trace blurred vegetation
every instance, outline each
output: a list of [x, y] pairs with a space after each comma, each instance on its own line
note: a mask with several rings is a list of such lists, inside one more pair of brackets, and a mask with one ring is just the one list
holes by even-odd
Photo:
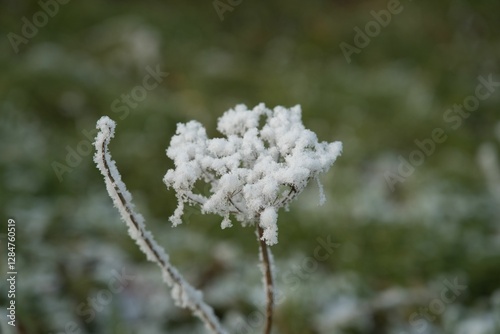
[[[216, 118], [236, 104], [302, 105], [304, 124], [323, 140], [344, 142], [344, 153], [323, 179], [328, 203], [319, 208], [316, 185], [312, 185], [279, 219], [280, 241], [273, 249], [278, 272], [277, 282], [285, 297], [276, 309], [275, 333], [500, 333], [500, 186], [497, 179], [500, 144], [500, 93], [496, 91], [454, 131], [443, 119], [445, 111], [474, 93], [480, 76], [500, 79], [499, 1], [402, 1], [403, 10], [348, 63], [339, 46], [343, 42], [354, 45], [355, 29], [374, 19], [369, 12], [387, 9], [387, 1], [277, 1], [272, 3], [243, 1], [219, 18], [212, 2], [176, 1], [90, 1], [65, 3], [16, 54], [7, 37], [10, 32], [21, 34], [23, 16], [31, 20], [41, 8], [37, 1], [0, 1], [0, 21], [4, 37], [0, 43], [0, 207], [4, 224], [10, 216], [17, 221], [18, 272], [17, 315], [19, 333], [60, 333], [73, 321], [83, 333], [202, 333], [199, 321], [174, 305], [155, 265], [149, 263], [133, 243], [105, 191], [102, 179], [93, 163], [85, 134], [93, 130], [97, 119], [105, 114], [117, 120], [117, 134], [110, 148], [123, 177], [149, 227], [188, 279], [202, 290], [232, 333], [261, 333], [257, 311], [264, 309], [254, 230], [237, 226], [221, 231], [219, 218], [191, 210], [184, 224], [173, 229], [167, 219], [176, 207], [175, 195], [161, 181], [171, 162], [164, 154], [177, 123], [196, 119], [206, 126], [209, 136], [216, 136]], [[401, 156], [406, 159], [418, 148], [414, 141], [429, 138], [435, 128], [444, 128], [448, 138], [392, 192], [386, 181], [387, 172], [397, 172]], [[123, 118], [111, 105], [142, 82], [149, 66], [170, 74]], [[457, 279], [468, 288], [434, 318], [417, 327], [411, 320], [413, 314], [440, 297], [446, 281]], [[88, 310], [87, 299], [107, 290], [114, 271], [124, 270], [135, 278], [91, 317], [80, 310]], [[340, 245], [328, 258], [304, 273], [305, 259], [313, 257], [319, 238], [329, 237]], [[53, 168], [55, 162], [66, 164], [67, 149], [84, 151], [79, 162], [59, 180]], [[7, 304], [5, 284], [0, 285], [0, 305]], [[246, 332], [237, 330], [242, 318], [250, 324]], [[15, 333], [5, 322], [2, 308], [1, 329]], [[5, 248], [5, 234], [0, 235], [1, 255]], [[2, 271], [6, 272], [5, 255], [0, 260]]]

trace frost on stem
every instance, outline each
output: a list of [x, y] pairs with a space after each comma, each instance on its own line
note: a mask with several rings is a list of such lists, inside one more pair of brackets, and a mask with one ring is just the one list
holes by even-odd
[[[316, 179], [320, 187], [320, 203], [324, 203], [324, 197], [318, 174], [328, 171], [342, 151], [342, 144], [338, 142], [318, 142], [316, 134], [305, 128], [302, 122], [300, 105], [289, 109], [279, 106], [271, 110], [260, 104], [250, 111], [245, 105], [238, 105], [219, 118], [217, 129], [224, 137], [220, 138], [208, 139], [205, 129], [199, 122], [191, 121], [185, 124], [180, 123], [167, 151], [167, 156], [174, 161], [175, 168], [168, 170], [164, 178], [165, 185], [175, 189], [178, 202], [178, 207], [170, 218], [174, 226], [181, 223], [185, 205], [199, 205], [204, 213], [214, 213], [223, 217], [221, 228], [231, 227], [230, 215], [245, 226], [258, 220], [263, 232], [262, 238], [269, 245], [277, 244], [278, 239], [277, 212], [281, 207], [285, 207], [302, 192], [310, 180]], [[210, 184], [210, 196], [195, 192], [195, 184], [200, 181]]]
[[147, 259], [158, 264], [162, 271], [164, 280], [172, 289], [172, 296], [177, 306], [189, 309], [204, 322], [206, 327], [213, 333], [222, 334], [226, 333], [221, 326], [211, 307], [205, 303], [201, 292], [192, 287], [169, 261], [169, 258], [162, 247], [158, 245], [150, 232], [146, 230], [144, 223], [144, 218], [139, 214], [135, 212], [131, 194], [127, 190], [116, 167], [115, 163], [112, 159], [108, 151], [108, 146], [110, 139], [114, 137], [115, 122], [108, 117], [102, 117], [97, 123], [98, 133], [94, 143], [96, 150], [94, 160], [98, 168], [104, 177], [107, 190], [114, 203], [128, 227], [128, 232], [132, 238], [146, 255]]

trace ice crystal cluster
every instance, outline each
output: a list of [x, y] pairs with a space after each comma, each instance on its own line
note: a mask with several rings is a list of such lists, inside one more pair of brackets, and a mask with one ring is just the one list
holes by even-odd
[[[260, 104], [251, 110], [244, 105], [238, 105], [226, 112], [218, 120], [217, 130], [225, 137], [209, 139], [203, 126], [197, 120], [177, 125], [176, 135], [172, 138], [166, 155], [174, 161], [175, 168], [168, 170], [164, 178], [165, 184], [175, 190], [178, 201], [178, 207], [170, 218], [174, 226], [181, 223], [185, 205], [199, 205], [203, 213], [212, 213], [222, 216], [221, 228], [231, 227], [232, 217], [244, 225], [258, 223], [263, 230], [262, 239], [269, 245], [277, 244], [278, 238], [277, 214], [280, 208], [285, 207], [300, 194], [311, 179], [316, 179], [320, 188], [321, 204], [325, 201], [318, 175], [329, 170], [342, 150], [342, 142], [319, 142], [315, 133], [305, 128], [302, 122], [300, 105], [289, 109], [279, 106], [271, 110]], [[210, 192], [209, 196], [196, 191], [196, 185], [200, 182], [210, 185]]]

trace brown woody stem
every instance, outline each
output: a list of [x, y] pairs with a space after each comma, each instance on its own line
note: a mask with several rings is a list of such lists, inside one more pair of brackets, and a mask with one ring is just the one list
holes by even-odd
[[264, 279], [266, 295], [266, 321], [263, 334], [271, 334], [273, 315], [274, 298], [273, 287], [273, 279], [270, 256], [271, 258], [270, 250], [268, 246], [263, 238], [263, 229], [257, 224], [257, 232], [260, 248]]

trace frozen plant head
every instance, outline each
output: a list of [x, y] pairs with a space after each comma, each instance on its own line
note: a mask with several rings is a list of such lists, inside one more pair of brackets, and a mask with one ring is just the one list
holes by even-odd
[[[278, 107], [271, 110], [261, 104], [249, 111], [244, 105], [239, 105], [225, 113], [218, 121], [218, 129], [224, 138], [208, 139], [202, 124], [194, 121], [178, 125], [176, 135], [172, 137], [167, 156], [174, 160], [175, 168], [167, 171], [164, 180], [167, 186], [175, 189], [179, 205], [170, 219], [174, 225], [180, 224], [185, 205], [200, 205], [202, 212], [218, 214], [223, 217], [222, 228], [230, 227], [232, 217], [245, 225], [255, 225], [259, 243], [261, 267], [266, 295], [265, 334], [270, 334], [272, 330], [274, 295], [271, 245], [276, 244], [278, 239], [277, 217], [279, 208], [285, 207], [302, 192], [310, 180], [316, 179], [321, 192], [320, 203], [325, 201], [318, 175], [328, 170], [340, 154], [343, 146], [340, 142], [329, 143], [323, 142], [319, 143], [315, 134], [302, 125], [300, 106], [289, 109]], [[94, 160], [104, 178], [107, 190], [123, 219], [128, 226], [130, 235], [149, 259], [161, 268], [164, 280], [172, 288], [172, 295], [177, 305], [188, 309], [202, 320], [208, 330], [216, 334], [227, 334], [212, 308], [203, 299], [202, 293], [190, 285], [170, 262], [167, 253], [156, 242], [151, 232], [146, 229], [143, 217], [135, 211], [131, 195], [124, 184], [108, 149], [108, 144], [114, 135], [115, 123], [105, 115], [96, 123], [99, 131], [94, 143], [96, 150]], [[198, 182], [204, 183], [211, 189], [208, 196], [194, 191]]]
[[[199, 122], [193, 121], [177, 125], [176, 135], [172, 138], [166, 155], [174, 161], [175, 168], [167, 171], [164, 180], [166, 186], [174, 188], [178, 201], [178, 207], [170, 218], [174, 226], [181, 223], [185, 205], [199, 205], [203, 213], [213, 213], [223, 217], [221, 228], [231, 227], [231, 217], [245, 225], [257, 223], [263, 230], [262, 238], [269, 245], [277, 244], [277, 218], [279, 209], [286, 206], [300, 194], [312, 178], [317, 180], [321, 190], [320, 205], [325, 201], [318, 175], [328, 171], [342, 151], [342, 142], [319, 142], [315, 133], [305, 128], [302, 122], [300, 105], [289, 109], [279, 106], [271, 110], [260, 104], [251, 111], [244, 105], [238, 105], [219, 118], [217, 129], [224, 137], [220, 138], [208, 139], [205, 129]], [[210, 185], [210, 196], [195, 192], [195, 184], [200, 181]]]

